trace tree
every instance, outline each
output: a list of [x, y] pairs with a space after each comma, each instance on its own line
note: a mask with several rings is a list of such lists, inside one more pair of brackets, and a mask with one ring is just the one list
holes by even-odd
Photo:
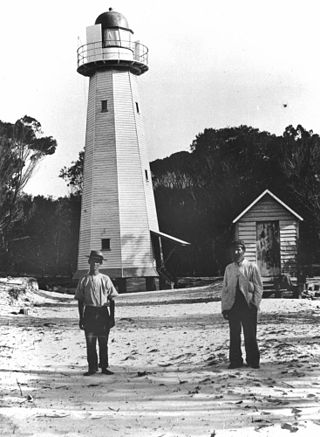
[[[282, 173], [274, 157], [277, 137], [267, 132], [263, 132], [247, 126], [219, 129], [206, 129], [195, 137], [190, 147], [192, 153], [184, 152], [177, 153], [167, 158], [151, 163], [160, 228], [167, 232], [192, 242], [190, 259], [193, 266], [190, 270], [199, 274], [210, 274], [214, 271], [221, 271], [227, 255], [225, 249], [232, 234], [232, 220], [249, 201], [267, 187], [272, 189], [282, 177]], [[172, 264], [176, 260], [172, 257]]]
[[[311, 130], [307, 131], [299, 124], [296, 129], [292, 126], [287, 127], [283, 135], [284, 141], [282, 145], [282, 152], [283, 158], [281, 162], [281, 166], [287, 179], [287, 182], [295, 196], [304, 207], [315, 216], [320, 217], [320, 137]], [[319, 230], [320, 228], [320, 218], [319, 220]]]
[[80, 196], [72, 196], [55, 199], [49, 197], [24, 195], [19, 198], [20, 207], [24, 214], [15, 222], [9, 234], [8, 266], [7, 271], [11, 274], [31, 274], [40, 277], [62, 275], [71, 277], [76, 268], [80, 214]]
[[[320, 196], [320, 188], [317, 184], [317, 179], [320, 174], [318, 157], [320, 149], [317, 138], [311, 132], [307, 133], [301, 126], [296, 129], [289, 126], [283, 136], [278, 136], [246, 126], [217, 129], [206, 129], [197, 135], [190, 147], [191, 151], [187, 159], [176, 160], [177, 155], [151, 163], [160, 228], [164, 231], [181, 237], [192, 243], [191, 252], [188, 256], [194, 267], [193, 272], [197, 274], [210, 274], [219, 272], [228, 258], [227, 248], [232, 236], [232, 220], [265, 189], [269, 188], [303, 215], [307, 207], [310, 211], [308, 223], [310, 223], [310, 213], [315, 219], [320, 216], [315, 207]], [[181, 262], [173, 256], [170, 261], [175, 270]], [[312, 196], [309, 190], [311, 185]]]
[[73, 195], [81, 195], [83, 190], [83, 179], [84, 157], [84, 151], [80, 151], [79, 155], [77, 160], [72, 162], [72, 165], [69, 167], [63, 167], [60, 172], [59, 177], [65, 180]]
[[301, 264], [306, 264], [319, 263], [320, 249], [319, 245], [320, 237], [320, 138], [318, 134], [314, 134], [312, 130], [307, 131], [300, 124], [295, 128], [290, 125], [285, 130], [281, 147], [281, 152], [282, 156], [280, 164], [286, 178], [286, 185], [298, 205], [305, 220], [301, 226], [301, 233], [300, 260]]
[[[318, 254], [320, 235], [320, 137], [299, 125], [295, 128], [288, 125], [283, 135], [277, 136], [248, 126], [230, 127], [219, 129], [206, 129], [195, 137], [190, 147], [190, 152], [178, 152], [166, 158], [156, 160], [150, 164], [160, 229], [192, 243], [191, 248], [187, 251], [176, 251], [170, 258], [170, 267], [179, 274], [215, 274], [221, 272], [228, 259], [228, 254], [226, 250], [232, 237], [232, 220], [267, 187], [306, 218], [302, 227], [305, 243], [305, 258], [311, 260], [310, 253]], [[64, 178], [76, 193], [80, 193], [82, 189], [83, 151], [71, 167], [62, 169], [60, 176]]]
[[35, 168], [45, 156], [53, 154], [56, 149], [57, 143], [51, 136], [47, 137], [43, 135], [41, 128], [41, 124], [35, 119], [27, 115], [13, 123], [14, 124], [0, 121], [0, 232], [2, 249], [7, 250], [7, 240], [6, 236], [10, 228], [19, 216], [18, 199], [21, 194], [23, 189], [31, 177]]

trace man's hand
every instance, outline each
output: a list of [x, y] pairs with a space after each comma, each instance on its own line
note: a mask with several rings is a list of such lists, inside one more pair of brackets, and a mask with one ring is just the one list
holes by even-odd
[[222, 312], [223, 317], [225, 320], [229, 320], [229, 311], [225, 310]]
[[110, 299], [110, 310], [109, 325], [109, 329], [110, 329], [115, 326], [115, 303], [113, 299]]
[[85, 330], [84, 329], [83, 319], [80, 319], [79, 322], [79, 327], [81, 330]]

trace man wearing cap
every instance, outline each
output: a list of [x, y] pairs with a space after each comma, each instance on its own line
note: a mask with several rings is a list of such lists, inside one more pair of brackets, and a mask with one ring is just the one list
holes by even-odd
[[238, 368], [243, 366], [243, 362], [241, 348], [241, 326], [243, 330], [247, 365], [253, 368], [259, 368], [260, 359], [260, 355], [256, 337], [257, 327], [257, 314], [262, 297], [263, 289], [260, 273], [256, 264], [250, 262], [244, 258], [246, 247], [242, 240], [233, 241], [232, 248], [233, 262], [226, 267], [224, 277], [221, 300], [222, 312], [223, 317], [229, 321], [230, 339], [229, 357], [230, 363], [229, 368], [232, 369]]
[[[75, 293], [75, 297], [78, 301], [79, 319], [79, 327], [85, 331], [87, 351], [88, 371], [83, 375], [87, 376], [96, 373], [98, 369], [98, 359], [96, 347], [97, 339], [99, 347], [99, 361], [102, 373], [108, 375], [113, 373], [108, 368], [108, 343], [109, 331], [114, 325], [114, 302], [113, 298], [118, 294], [109, 276], [100, 273], [99, 269], [104, 259], [102, 252], [98, 251], [92, 250], [89, 256], [88, 262], [90, 266], [89, 273], [80, 279]], [[110, 306], [110, 313], [107, 307]]]

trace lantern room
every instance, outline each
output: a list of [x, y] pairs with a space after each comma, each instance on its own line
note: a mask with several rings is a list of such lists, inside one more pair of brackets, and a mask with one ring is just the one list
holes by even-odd
[[87, 43], [78, 48], [77, 59], [78, 66], [77, 71], [84, 76], [91, 76], [99, 69], [111, 68], [122, 69], [127, 69], [135, 75], [139, 75], [148, 70], [148, 48], [139, 42], [132, 39], [133, 32], [129, 27], [127, 20], [123, 15], [109, 8], [109, 11], [102, 13], [96, 20], [94, 25], [86, 27], [86, 35]]

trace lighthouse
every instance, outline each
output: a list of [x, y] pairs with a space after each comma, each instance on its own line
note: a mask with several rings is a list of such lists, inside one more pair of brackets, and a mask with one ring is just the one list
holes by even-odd
[[143, 110], [139, 96], [137, 78], [148, 70], [148, 48], [139, 42], [133, 40], [133, 34], [124, 15], [110, 9], [98, 16], [94, 25], [87, 27], [87, 43], [78, 49], [77, 70], [80, 74], [89, 77], [89, 83], [84, 162], [84, 185], [82, 199], [78, 257], [78, 269], [75, 277], [79, 277], [86, 273], [88, 268], [87, 256], [93, 248], [103, 251], [105, 261], [100, 270], [113, 278], [152, 277], [158, 276], [153, 252], [151, 231], [159, 231], [149, 164], [147, 155], [143, 121]]
[[94, 24], [86, 28], [86, 44], [79, 48], [77, 54], [77, 72], [89, 78], [89, 84], [86, 129], [84, 167], [84, 183], [82, 199], [78, 257], [78, 266], [75, 278], [81, 277], [88, 269], [88, 255], [91, 250], [102, 250], [105, 259], [100, 270], [117, 280], [123, 291], [129, 278], [146, 278], [146, 283], [150, 284], [164, 265], [164, 261], [161, 249], [161, 238], [168, 238], [179, 244], [185, 243], [159, 231], [143, 123], [143, 111], [138, 90], [138, 77], [148, 71], [148, 47], [133, 39], [133, 33], [124, 15], [110, 9], [98, 16]]

